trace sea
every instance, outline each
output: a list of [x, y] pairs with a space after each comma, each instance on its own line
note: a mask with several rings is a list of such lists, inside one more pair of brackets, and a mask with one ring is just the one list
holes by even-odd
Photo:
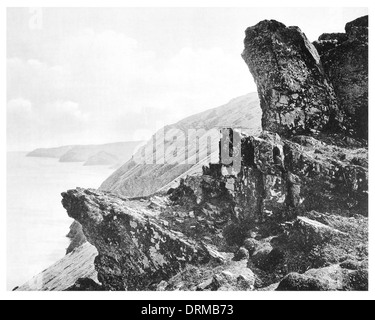
[[55, 263], [64, 256], [70, 241], [66, 237], [73, 220], [69, 218], [61, 203], [61, 192], [78, 187], [89, 188], [98, 188], [104, 180], [112, 174], [115, 169], [104, 166], [92, 166], [86, 167], [81, 163], [60, 163], [58, 159], [26, 157], [27, 153], [21, 152], [9, 152], [7, 156], [7, 289], [11, 290], [23, 284]]

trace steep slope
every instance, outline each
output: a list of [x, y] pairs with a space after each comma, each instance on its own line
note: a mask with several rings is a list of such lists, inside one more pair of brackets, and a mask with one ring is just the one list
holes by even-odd
[[19, 291], [64, 291], [75, 285], [76, 281], [82, 278], [90, 279], [94, 282], [97, 282], [97, 273], [94, 267], [94, 261], [98, 253], [95, 247], [94, 247], [88, 243], [85, 243], [52, 266], [35, 277], [25, 284], [14, 290]]
[[[116, 194], [129, 197], [146, 196], [159, 191], [166, 191], [170, 188], [178, 185], [180, 179], [188, 175], [202, 174], [202, 165], [218, 161], [219, 139], [212, 141], [211, 157], [207, 157], [207, 153], [200, 153], [199, 162], [190, 161], [195, 154], [188, 156], [188, 162], [184, 155], [176, 160], [177, 163], [169, 164], [170, 160], [167, 156], [163, 164], [151, 164], [137, 163], [136, 159], [145, 151], [146, 146], [139, 150], [136, 156], [125, 164], [103, 183], [100, 189], [104, 191], [109, 191]], [[212, 129], [226, 127], [242, 128], [250, 134], [256, 134], [260, 132], [261, 122], [261, 110], [259, 104], [259, 99], [256, 93], [253, 93], [234, 99], [227, 104], [222, 106], [185, 119], [173, 125], [164, 128], [165, 133], [171, 130], [180, 130], [188, 136], [188, 129], [204, 130], [205, 132], [199, 133], [200, 141], [206, 141], [209, 134], [208, 131]], [[165, 139], [165, 149], [171, 146], [173, 142]]]

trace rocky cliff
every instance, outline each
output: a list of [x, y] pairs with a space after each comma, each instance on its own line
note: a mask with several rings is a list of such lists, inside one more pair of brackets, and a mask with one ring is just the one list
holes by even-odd
[[325, 34], [320, 37], [318, 41], [314, 43], [320, 53], [323, 67], [328, 78], [331, 82], [334, 88], [339, 106], [344, 115], [343, 124], [346, 134], [359, 138], [368, 139], [368, 15], [357, 19], [347, 24], [345, 28], [346, 33], [338, 34]]
[[[131, 199], [111, 192], [77, 189], [63, 193], [63, 204], [70, 216], [79, 222], [87, 239], [99, 251], [95, 263], [101, 290], [183, 290], [206, 291], [229, 290], [325, 291], [368, 290], [368, 151], [361, 127], [352, 119], [368, 108], [364, 98], [352, 110], [342, 103], [342, 93], [348, 85], [349, 77], [355, 84], [351, 97], [355, 95], [362, 96], [368, 86], [365, 68], [352, 68], [354, 63], [346, 54], [363, 59], [362, 52], [351, 51], [352, 45], [364, 42], [367, 34], [366, 17], [347, 24], [347, 34], [324, 35], [314, 47], [299, 28], [286, 26], [276, 21], [263, 21], [246, 31], [244, 58], [257, 84], [261, 103], [263, 132], [255, 136], [238, 127], [223, 128], [218, 146], [219, 162], [204, 164], [200, 174], [187, 175], [168, 190], [151, 196]], [[82, 279], [71, 289], [90, 290], [94, 287], [88, 279]], [[325, 62], [330, 54], [336, 62], [332, 64]]]

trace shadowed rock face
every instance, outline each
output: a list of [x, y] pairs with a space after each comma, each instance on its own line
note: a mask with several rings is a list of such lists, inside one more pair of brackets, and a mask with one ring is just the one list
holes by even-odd
[[347, 24], [345, 29], [346, 33], [341, 35], [333, 34], [327, 34], [320, 37], [318, 41], [314, 43], [320, 53], [324, 69], [328, 78], [332, 82], [337, 98], [339, 107], [343, 111], [344, 117], [343, 125], [347, 133], [355, 137], [368, 139], [368, 15], [355, 20]]
[[275, 132], [282, 136], [289, 136], [295, 134], [306, 134], [314, 130], [323, 130], [335, 125], [336, 120], [340, 120], [335, 94], [332, 86], [326, 77], [317, 51], [298, 27], [288, 27], [274, 20], [269, 21], [265, 20], [246, 30], [245, 46], [243, 57], [253, 75], [258, 88], [258, 92], [261, 102], [261, 107], [263, 112], [262, 121], [263, 130]]

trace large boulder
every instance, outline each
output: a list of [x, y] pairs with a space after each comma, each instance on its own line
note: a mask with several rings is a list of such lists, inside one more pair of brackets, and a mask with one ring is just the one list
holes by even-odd
[[318, 52], [305, 35], [298, 27], [287, 27], [282, 23], [272, 20], [265, 20], [246, 30], [245, 46], [243, 57], [249, 68], [256, 82], [263, 112], [262, 121], [263, 129], [278, 133], [283, 136], [309, 133], [313, 130], [323, 130], [336, 124], [340, 119], [334, 89], [326, 77]]
[[188, 264], [195, 265], [203, 264], [219, 257], [213, 250], [202, 243], [190, 239], [181, 233], [170, 230], [168, 222], [159, 217], [160, 210], [153, 210], [139, 201], [130, 201], [105, 193], [93, 190], [77, 189], [64, 193], [62, 202], [69, 215], [81, 224], [87, 240], [97, 248], [99, 254], [95, 261], [96, 268], [99, 280], [102, 284], [104, 290], [144, 290], [151, 289], [153, 285], [170, 278], [185, 268]]

